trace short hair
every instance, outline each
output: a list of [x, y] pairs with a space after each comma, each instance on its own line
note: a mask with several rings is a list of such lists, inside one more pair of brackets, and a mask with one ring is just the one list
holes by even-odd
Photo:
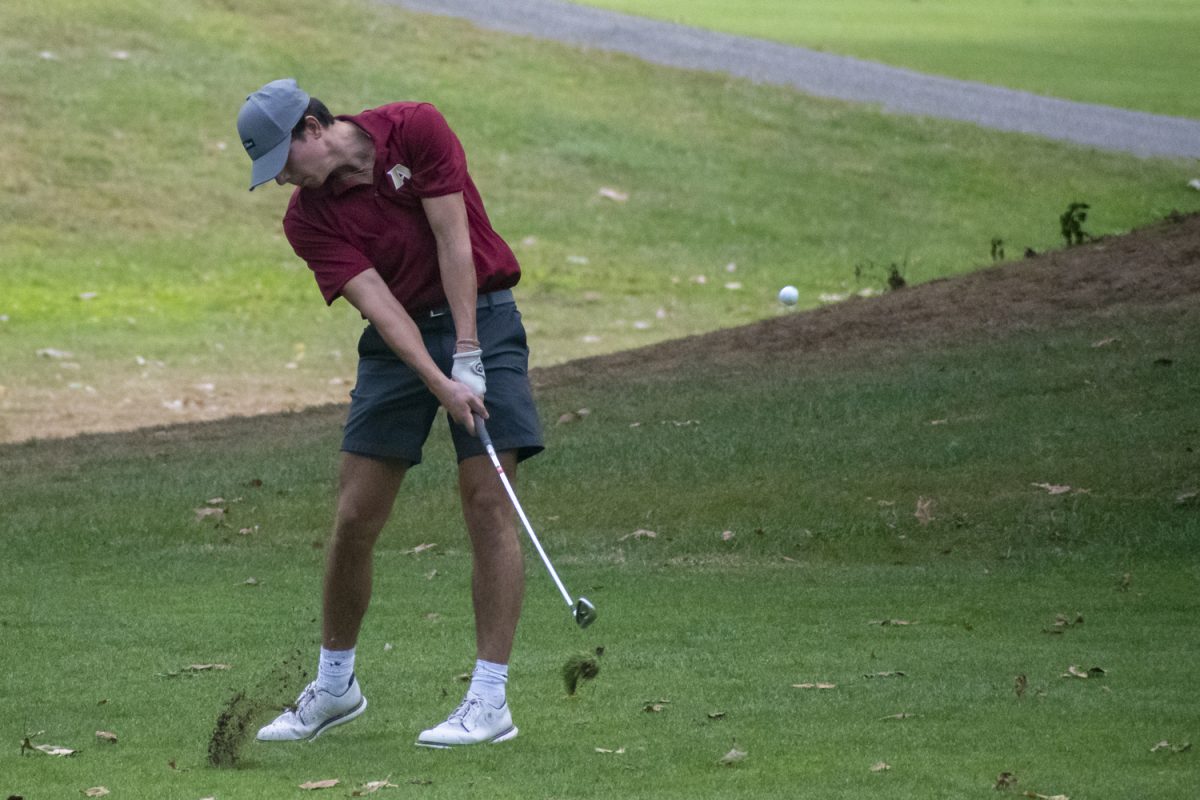
[[291, 138], [296, 139], [301, 138], [305, 135], [306, 121], [309, 116], [316, 118], [319, 124], [324, 128], [330, 127], [335, 121], [334, 117], [325, 105], [318, 98], [310, 98], [307, 108], [302, 116], [292, 131]]

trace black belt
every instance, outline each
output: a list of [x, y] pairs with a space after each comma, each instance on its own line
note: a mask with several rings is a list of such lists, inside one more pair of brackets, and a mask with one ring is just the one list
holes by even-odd
[[[477, 295], [476, 309], [488, 308], [515, 303], [515, 299], [510, 288]], [[417, 320], [438, 318], [450, 314], [450, 308], [448, 304], [414, 315]]]

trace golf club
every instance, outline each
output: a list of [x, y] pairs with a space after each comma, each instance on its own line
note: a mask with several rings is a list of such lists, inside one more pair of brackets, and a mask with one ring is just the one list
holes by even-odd
[[477, 435], [483, 444], [512, 503], [529, 537], [561, 594], [569, 607], [576, 622], [581, 628], [585, 628], [596, 619], [596, 607], [583, 596], [574, 601], [556, 572], [526, 516], [496, 453], [484, 422], [479, 415], [475, 413], [474, 418]]

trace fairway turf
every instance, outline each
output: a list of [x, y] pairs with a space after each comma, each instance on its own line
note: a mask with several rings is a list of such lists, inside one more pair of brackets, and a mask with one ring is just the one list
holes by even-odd
[[[255, 690], [283, 704], [301, 685], [267, 679], [316, 655], [319, 578], [330, 517], [340, 409], [0, 448], [5, 487], [3, 586], [0, 717], [11, 721], [14, 748], [0, 760], [1, 789], [30, 798], [68, 796], [101, 784], [118, 796], [293, 796], [304, 781], [339, 779], [335, 797], [382, 778], [433, 799], [486, 791], [496, 797], [796, 797], [797, 785], [817, 797], [990, 797], [1001, 772], [1017, 776], [1017, 789], [1051, 796], [1188, 798], [1196, 752], [1152, 748], [1193, 742], [1199, 523], [1194, 497], [1200, 444], [1193, 411], [1200, 375], [1190, 344], [1200, 333], [1194, 293], [1154, 301], [1131, 287], [1099, 312], [1056, 296], [1060, 314], [1032, 315], [1010, 295], [1012, 325], [929, 338], [911, 317], [896, 316], [895, 340], [803, 350], [787, 361], [714, 341], [668, 369], [655, 367], [685, 345], [640, 354], [624, 372], [597, 361], [541, 376], [549, 449], [516, 476], [524, 505], [568, 585], [596, 602], [601, 619], [581, 633], [531, 553], [526, 612], [518, 635], [510, 697], [521, 736], [506, 745], [432, 754], [410, 746], [416, 733], [457, 703], [472, 656], [468, 554], [454, 497], [451, 448], [441, 438], [411, 479], [378, 553], [376, 595], [360, 644], [359, 676], [372, 706], [361, 719], [305, 746], [246, 745], [236, 770], [208, 768], [207, 745], [218, 715], [235, 691]], [[566, 698], [560, 674], [565, 658], [601, 645], [600, 675]], [[17, 754], [19, 735], [40, 731], [36, 742], [81, 748], [74, 758]], [[1084, 251], [1043, 265], [1047, 274], [1086, 264]], [[879, 310], [917, 303], [916, 293], [873, 303]], [[195, 508], [225, 506], [225, 520], [196, 519]], [[229, 664], [230, 670], [184, 673], [188, 664]], [[588, 415], [558, 426], [557, 415], [584, 408]], [[731, 766], [717, 763], [735, 748], [747, 756]], [[95, 740], [98, 729], [117, 733], [116, 745]], [[1195, 259], [1176, 266], [1194, 281]]]
[[1200, 32], [1200, 7], [1189, 0], [1168, 0], [1152, 3], [1131, 3], [1124, 0], [1036, 3], [1023, 0], [925, 0], [905, 3], [894, 0], [854, 0], [832, 3], [809, 0], [743, 0], [737, 3], [706, 0], [582, 0], [584, 4], [758, 38], [769, 39], [941, 75], [1009, 87], [1062, 98], [1177, 116], [1200, 118], [1200, 104], [1190, 87], [1196, 64], [1192, 42]]

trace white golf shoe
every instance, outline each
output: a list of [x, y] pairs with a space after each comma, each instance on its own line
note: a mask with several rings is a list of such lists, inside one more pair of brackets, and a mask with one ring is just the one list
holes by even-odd
[[445, 721], [433, 728], [421, 732], [416, 744], [423, 747], [444, 748], [483, 743], [498, 743], [515, 738], [519, 730], [513, 725], [511, 714], [507, 702], [499, 708], [494, 707], [475, 694], [468, 693], [465, 699]]
[[284, 741], [313, 740], [330, 728], [350, 721], [363, 713], [367, 705], [356, 678], [352, 678], [350, 684], [345, 693], [339, 696], [318, 688], [315, 681], [307, 686], [297, 700], [294, 707], [286, 710], [273, 721], [259, 730], [256, 737], [260, 741]]

